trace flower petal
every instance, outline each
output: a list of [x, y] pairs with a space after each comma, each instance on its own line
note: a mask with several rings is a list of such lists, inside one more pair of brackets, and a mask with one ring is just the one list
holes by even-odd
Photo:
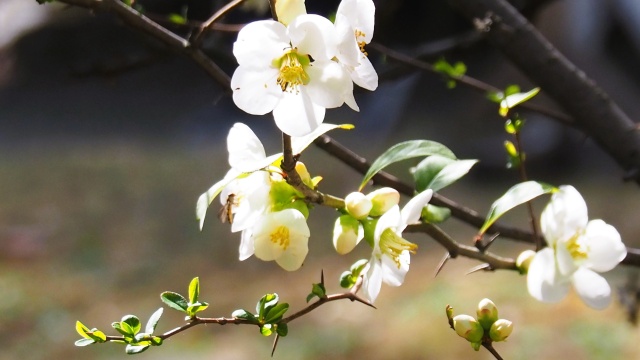
[[379, 242], [383, 232], [387, 229], [390, 228], [395, 231], [397, 228], [402, 226], [402, 219], [399, 207], [398, 205], [395, 205], [386, 212], [379, 218], [374, 231], [374, 250], [379, 247]]
[[283, 55], [284, 49], [290, 48], [286, 27], [282, 24], [276, 21], [270, 20], [263, 20], [249, 23], [241, 29], [235, 42], [233, 48], [233, 53], [237, 60], [240, 66], [262, 68], [271, 67], [272, 60]]
[[405, 225], [397, 231], [402, 232], [406, 226], [418, 222], [421, 216], [422, 210], [428, 203], [431, 199], [433, 192], [431, 189], [428, 189], [413, 197], [403, 208], [401, 213], [402, 217], [402, 223]]
[[367, 266], [366, 271], [363, 271], [365, 274], [363, 278], [362, 289], [363, 295], [370, 303], [374, 302], [379, 294], [382, 282], [382, 270], [378, 260], [372, 257]]
[[276, 81], [278, 74], [278, 70], [273, 68], [257, 70], [246, 67], [240, 66], [235, 71], [231, 80], [231, 87], [233, 91], [233, 102], [242, 110], [253, 115], [263, 115], [273, 110], [281, 99], [283, 94], [281, 88], [277, 85]]
[[303, 136], [308, 134], [315, 130], [324, 120], [325, 108], [312, 102], [304, 87], [302, 87], [299, 93], [295, 94], [287, 92], [282, 93], [283, 97], [273, 111], [273, 113], [276, 124], [281, 131], [291, 136]]
[[571, 276], [578, 268], [576, 261], [572, 256], [565, 242], [564, 241], [556, 243], [556, 256], [557, 268], [559, 272], [562, 276]]
[[333, 108], [341, 106], [349, 95], [353, 98], [353, 83], [349, 74], [344, 67], [334, 61], [327, 60], [325, 61], [315, 61], [306, 68], [311, 81], [305, 86], [313, 103], [317, 104], [326, 108]]
[[621, 262], [627, 256], [627, 250], [621, 239], [620, 235], [616, 229], [612, 226], [607, 224], [601, 220], [593, 220], [588, 223], [585, 234], [583, 239], [583, 243], [587, 250], [588, 255], [584, 265], [588, 268], [598, 272], [605, 272], [611, 270]]
[[555, 264], [554, 253], [551, 248], [545, 248], [538, 252], [534, 257], [529, 267], [527, 275], [527, 285], [530, 295], [540, 301], [545, 302], [557, 302], [564, 298], [568, 292], [569, 288], [569, 282], [557, 277]]
[[329, 60], [335, 57], [337, 53], [337, 37], [335, 28], [332, 22], [326, 18], [319, 15], [311, 14], [297, 16], [288, 27], [288, 33], [293, 47], [298, 49], [299, 54], [308, 54], [312, 56], [314, 60]]
[[336, 33], [338, 40], [338, 58], [341, 63], [354, 67], [359, 65], [359, 56], [362, 54], [356, 40], [355, 31], [352, 27], [348, 18], [343, 14], [337, 13], [335, 23]]
[[245, 229], [241, 235], [241, 240], [239, 248], [239, 261], [243, 261], [250, 257], [254, 254], [254, 238], [253, 240], [251, 229]]
[[[308, 243], [309, 235], [305, 236], [300, 234], [292, 235], [290, 243], [285, 251], [276, 261], [284, 270], [291, 271], [295, 271], [301, 267], [308, 253]], [[303, 220], [305, 226], [307, 222]]]
[[338, 8], [336, 18], [338, 18], [338, 15], [342, 15], [349, 19], [351, 25], [354, 29], [358, 30], [364, 34], [363, 39], [364, 43], [369, 43], [373, 37], [375, 20], [375, 6], [373, 0], [342, 0]]
[[[227, 139], [227, 148], [229, 155], [229, 163], [231, 167], [236, 169], [241, 172], [250, 172], [259, 169], [260, 167], [255, 168], [255, 163], [263, 161], [267, 157], [262, 143], [253, 131], [246, 125], [242, 123], [236, 123], [230, 130]], [[263, 167], [269, 164], [265, 164]]]
[[542, 232], [548, 244], [553, 247], [556, 241], [567, 240], [586, 227], [588, 220], [587, 206], [584, 200], [578, 191], [572, 186], [566, 185], [560, 187], [558, 192], [554, 193], [549, 203], [542, 212], [540, 223]]
[[384, 255], [381, 257], [382, 275], [382, 281], [387, 284], [391, 286], [400, 286], [404, 281], [405, 276], [409, 270], [410, 262], [410, 253], [405, 250], [399, 255], [398, 260], [400, 266], [389, 256]]
[[351, 73], [351, 77], [354, 83], [363, 88], [372, 91], [377, 89], [378, 85], [378, 75], [368, 57], [363, 54], [359, 54], [361, 55], [359, 59], [360, 65], [355, 67]]
[[572, 279], [573, 285], [581, 299], [589, 306], [595, 309], [601, 310], [607, 307], [611, 301], [611, 289], [606, 279], [595, 272], [583, 267], [574, 273]]

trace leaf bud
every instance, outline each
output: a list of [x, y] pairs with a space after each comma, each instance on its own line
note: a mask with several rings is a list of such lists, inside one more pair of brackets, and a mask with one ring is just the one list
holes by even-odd
[[360, 220], [366, 218], [369, 214], [372, 208], [372, 202], [363, 194], [359, 192], [352, 192], [346, 196], [345, 201], [345, 207], [347, 212], [356, 219]]
[[480, 301], [478, 305], [477, 312], [477, 317], [478, 321], [484, 329], [489, 330], [494, 322], [498, 319], [498, 310], [494, 303], [490, 299], [486, 298]]
[[335, 222], [333, 234], [333, 244], [337, 252], [342, 255], [346, 254], [352, 251], [363, 237], [363, 230], [358, 220], [349, 215], [341, 215]]
[[389, 187], [378, 189], [370, 193], [366, 197], [372, 202], [372, 206], [369, 216], [381, 216], [386, 212], [392, 207], [399, 204], [400, 196], [398, 191], [394, 189]]
[[512, 333], [513, 329], [513, 325], [511, 321], [504, 319], [499, 319], [494, 322], [489, 331], [489, 335], [492, 340], [497, 342], [500, 341], [505, 341], [510, 334]]
[[482, 327], [478, 321], [473, 317], [468, 315], [462, 314], [463, 315], [458, 315], [453, 318], [454, 329], [458, 335], [466, 339], [472, 343], [480, 343], [484, 335], [484, 331]]

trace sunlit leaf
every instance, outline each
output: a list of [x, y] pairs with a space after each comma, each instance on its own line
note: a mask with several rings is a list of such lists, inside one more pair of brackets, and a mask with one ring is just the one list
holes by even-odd
[[539, 93], [540, 88], [535, 88], [525, 93], [515, 93], [510, 95], [506, 95], [504, 99], [500, 103], [499, 115], [504, 116], [508, 114], [509, 110], [529, 100]]
[[134, 345], [128, 344], [125, 349], [127, 354], [133, 355], [134, 354], [138, 354], [143, 352], [149, 348], [149, 345]]
[[199, 281], [199, 277], [194, 277], [190, 283], [188, 293], [189, 291], [189, 303], [195, 303], [198, 301], [200, 288]]
[[74, 345], [80, 347], [91, 345], [95, 343], [96, 343], [96, 341], [92, 339], [88, 338], [83, 338], [76, 341], [75, 341]]
[[289, 307], [289, 303], [281, 303], [274, 306], [269, 309], [265, 316], [264, 322], [267, 323], [271, 323], [279, 321], [283, 314], [287, 311]]
[[154, 312], [149, 319], [146, 325], [145, 330], [146, 333], [153, 334], [158, 323], [163, 313], [163, 308], [160, 308]]
[[430, 223], [434, 224], [438, 224], [443, 222], [450, 218], [451, 214], [451, 210], [449, 208], [436, 206], [431, 204], [427, 204], [427, 206], [423, 208], [421, 216], [424, 220]]
[[285, 323], [281, 323], [283, 324], [277, 324], [277, 328], [276, 331], [279, 336], [283, 337], [287, 336], [288, 332], [288, 325]]
[[433, 155], [425, 159], [420, 163], [416, 167], [413, 174], [416, 182], [416, 189], [420, 192], [429, 189], [437, 191], [453, 183], [468, 173], [470, 169], [478, 160], [455, 160], [437, 155]]
[[274, 332], [272, 331], [273, 325], [271, 324], [266, 324], [260, 327], [260, 331], [263, 336], [269, 336]]
[[375, 160], [365, 175], [363, 180], [358, 188], [361, 190], [373, 176], [386, 167], [394, 163], [411, 158], [434, 155], [440, 155], [448, 158], [455, 159], [455, 156], [452, 151], [442, 144], [428, 140], [412, 140], [396, 144], [387, 150], [379, 157]]
[[174, 292], [166, 291], [161, 294], [161, 299], [165, 304], [174, 309], [186, 313], [189, 306], [187, 300], [183, 296], [179, 294]]
[[131, 315], [126, 315], [122, 318], [121, 323], [121, 325], [122, 329], [128, 332], [132, 335], [134, 335], [139, 332], [141, 328], [141, 323], [137, 316]]
[[555, 187], [551, 185], [534, 181], [528, 181], [526, 182], [520, 183], [512, 187], [503, 195], [492, 204], [484, 224], [479, 231], [480, 234], [484, 234], [489, 227], [500, 217], [513, 208], [519, 205], [527, 202], [541, 195], [556, 191]]
[[238, 309], [233, 312], [231, 316], [237, 318], [250, 321], [256, 323], [258, 322], [256, 316], [249, 312], [243, 309]]

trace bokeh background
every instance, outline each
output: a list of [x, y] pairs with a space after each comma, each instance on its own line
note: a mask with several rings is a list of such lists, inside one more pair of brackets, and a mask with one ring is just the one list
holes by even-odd
[[[268, 153], [279, 151], [279, 136], [270, 116], [252, 117], [235, 108], [229, 96], [196, 65], [136, 31], [126, 28], [114, 17], [56, 4], [38, 5], [35, 0], [0, 0], [0, 359], [117, 359], [126, 357], [122, 346], [112, 344], [75, 348], [75, 320], [110, 332], [110, 323], [132, 312], [144, 321], [161, 305], [159, 294], [166, 290], [185, 293], [191, 277], [201, 277], [201, 298], [212, 304], [206, 316], [228, 316], [237, 308], [253, 309], [257, 300], [266, 292], [276, 292], [295, 310], [305, 306], [304, 300], [323, 268], [329, 292], [339, 292], [337, 277], [356, 260], [370, 256], [365, 245], [345, 257], [336, 255], [330, 241], [335, 212], [321, 207], [312, 211], [310, 253], [303, 268], [292, 274], [256, 259], [237, 261], [238, 234], [231, 234], [228, 225], [209, 217], [200, 233], [194, 214], [196, 198], [227, 172], [225, 135], [236, 121], [246, 122], [262, 138]], [[510, 340], [495, 347], [506, 359], [633, 359], [639, 356], [640, 329], [630, 324], [616, 289], [614, 304], [601, 313], [588, 308], [572, 293], [558, 305], [540, 304], [527, 295], [525, 278], [510, 272], [464, 274], [477, 263], [463, 258], [450, 262], [435, 279], [434, 270], [445, 251], [427, 237], [413, 234], [409, 238], [420, 246], [404, 285], [399, 288], [384, 287], [374, 309], [344, 301], [329, 304], [290, 324], [290, 335], [280, 340], [275, 359], [462, 359], [492, 359], [486, 351], [475, 352], [447, 326], [443, 308], [450, 303], [457, 313], [473, 314], [478, 300], [489, 296], [499, 307], [501, 316], [514, 321], [515, 330]], [[460, 86], [450, 90], [438, 75], [398, 70], [372, 50], [371, 56], [385, 80], [376, 92], [356, 92], [361, 113], [340, 109], [328, 111], [326, 122], [355, 124], [357, 129], [331, 134], [370, 160], [396, 142], [409, 139], [432, 139], [448, 145], [459, 157], [480, 159], [470, 175], [442, 193], [485, 214], [493, 200], [518, 180], [515, 172], [506, 170], [502, 142], [508, 139], [495, 107], [481, 95]], [[573, 61], [600, 84], [634, 120], [640, 118], [639, 97], [640, 4], [634, 0], [519, 1], [537, 26]], [[527, 113], [524, 142], [531, 178], [555, 184], [575, 184], [587, 201], [591, 218], [602, 218], [617, 227], [627, 245], [640, 247], [639, 186], [622, 182], [622, 172], [590, 139], [537, 114]], [[406, 52], [466, 34], [471, 28], [442, 2], [405, 1], [376, 1], [378, 9], [375, 41]], [[269, 357], [272, 338], [263, 338], [254, 326], [201, 326], [167, 340], [164, 345], [136, 356], [141, 359], [248, 359]], [[533, 85], [491, 48], [479, 41], [428, 58], [466, 62], [468, 74], [500, 87], [516, 83], [527, 89]], [[354, 190], [362, 177], [313, 146], [302, 157], [312, 174], [325, 176], [320, 190], [340, 196]], [[144, 4], [158, 14], [187, 12], [190, 19], [204, 19], [224, 1], [158, 1]], [[206, 46], [230, 74], [235, 66], [230, 51], [234, 33], [215, 33]], [[638, 271], [622, 266], [606, 275], [614, 289], [622, 288]], [[475, 230], [452, 219], [443, 227], [461, 242], [470, 242]], [[513, 257], [528, 246], [501, 239], [492, 247], [495, 253]], [[183, 316], [167, 309], [157, 329], [163, 332], [181, 324]], [[263, 15], [251, 11], [236, 11], [224, 21], [237, 24]], [[338, 2], [307, 0], [309, 11], [328, 13]], [[524, 209], [505, 217], [503, 222], [526, 227]], [[401, 178], [410, 181], [409, 167], [417, 162], [406, 162], [390, 169]], [[536, 102], [555, 106], [542, 94]], [[541, 212], [546, 198], [534, 203]]]

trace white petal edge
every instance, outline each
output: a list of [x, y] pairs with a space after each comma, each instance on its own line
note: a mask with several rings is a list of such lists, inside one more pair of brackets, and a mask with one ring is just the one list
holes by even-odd
[[584, 244], [587, 249], [588, 257], [585, 266], [597, 272], [605, 272], [611, 270], [621, 262], [626, 257], [627, 253], [626, 247], [622, 241], [619, 233], [615, 228], [601, 220], [593, 220], [588, 223], [584, 237]]
[[527, 275], [527, 285], [530, 295], [540, 301], [550, 303], [557, 302], [564, 298], [568, 292], [569, 288], [569, 282], [558, 279], [555, 273], [555, 262], [553, 249], [545, 248], [538, 252], [534, 257], [529, 267]]
[[233, 93], [233, 100], [236, 106], [247, 113], [254, 115], [263, 115], [274, 110], [283, 95], [281, 88], [277, 85], [276, 81], [278, 74], [278, 70], [273, 68], [263, 69], [255, 69], [239, 66], [235, 71], [231, 80], [231, 86]]
[[583, 267], [574, 273], [572, 279], [573, 285], [576, 291], [585, 304], [594, 309], [601, 310], [607, 307], [611, 302], [611, 289], [606, 279], [595, 272]]
[[325, 108], [313, 103], [302, 86], [298, 94], [293, 94], [287, 92], [283, 93], [283, 97], [273, 111], [273, 114], [276, 124], [281, 131], [291, 136], [305, 136], [317, 129], [324, 119], [325, 113]]
[[[403, 208], [401, 213], [402, 219], [403, 224], [408, 225], [417, 223], [421, 216], [422, 209], [426, 206], [431, 199], [434, 192], [430, 189], [427, 189], [412, 198]], [[404, 231], [404, 227], [397, 230], [400, 232]]]

